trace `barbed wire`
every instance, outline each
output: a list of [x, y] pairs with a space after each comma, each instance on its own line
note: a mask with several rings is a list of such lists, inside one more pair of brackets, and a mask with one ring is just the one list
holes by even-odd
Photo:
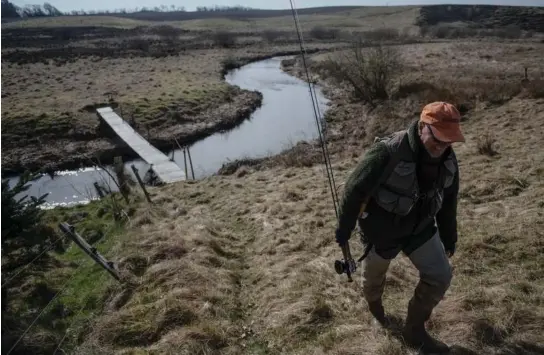
[[47, 248], [44, 250], [32, 260], [21, 268], [20, 268], [18, 272], [17, 272], [6, 280], [2, 285], [1, 288], [3, 288], [10, 282], [15, 278], [22, 272], [30, 265], [37, 261], [37, 260], [47, 252], [52, 250], [56, 243], [60, 240], [64, 238], [64, 236], [60, 236]]
[[[56, 355], [67, 336], [68, 336], [69, 332], [78, 319], [77, 317], [81, 314], [86, 305], [89, 298], [90, 298], [91, 294], [88, 294], [86, 298], [84, 300], [81, 306], [76, 314], [75, 313], [74, 319], [70, 324], [66, 330], [65, 333], [61, 339], [54, 352], [53, 355]], [[88, 315], [90, 316], [85, 317], [84, 321], [86, 321], [90, 318], [93, 313], [91, 312], [92, 313]]]
[[7, 355], [9, 355], [16, 347], [19, 343], [42, 315], [44, 314], [46, 310], [58, 297], [68, 286], [69, 284], [74, 278], [77, 274], [77, 271], [82, 267], [85, 262], [84, 261], [79, 264], [79, 265], [74, 271], [73, 275], [64, 283], [63, 287], [59, 290], [42, 310], [38, 315], [31, 323], [10, 349], [7, 353]]

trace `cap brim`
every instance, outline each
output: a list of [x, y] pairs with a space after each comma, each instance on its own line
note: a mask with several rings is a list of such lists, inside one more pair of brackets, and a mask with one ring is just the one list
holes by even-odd
[[462, 133], [458, 124], [452, 123], [447, 123], [437, 122], [429, 126], [432, 130], [433, 133], [436, 138], [441, 141], [450, 143], [461, 142], [465, 142], [465, 139]]

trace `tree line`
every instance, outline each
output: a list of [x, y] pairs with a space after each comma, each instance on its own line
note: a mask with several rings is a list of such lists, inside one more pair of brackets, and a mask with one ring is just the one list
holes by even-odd
[[[22, 7], [16, 5], [7, 0], [1, 0], [2, 7], [1, 8], [2, 18], [25, 18], [40, 17], [63, 16], [97, 15], [106, 14], [123, 14], [143, 12], [186, 12], [185, 6], [168, 5], [163, 5], [152, 7], [145, 7], [130, 9], [125, 8], [112, 10], [74, 10], [67, 12], [62, 12], [48, 2], [41, 5], [26, 5]], [[238, 5], [236, 6], [222, 6], [216, 5], [214, 6], [198, 6], [195, 12], [236, 12], [253, 10], [253, 8]]]

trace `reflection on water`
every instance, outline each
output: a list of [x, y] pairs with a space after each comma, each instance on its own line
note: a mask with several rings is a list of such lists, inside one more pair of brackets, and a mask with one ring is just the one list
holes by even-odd
[[[260, 91], [263, 95], [262, 106], [253, 113], [250, 119], [228, 132], [215, 134], [197, 142], [190, 147], [190, 151], [196, 179], [212, 175], [226, 162], [244, 158], [256, 158], [276, 154], [303, 140], [309, 141], [318, 137], [309, 89], [306, 83], [283, 72], [280, 68], [281, 58], [274, 58], [247, 65], [226, 75], [226, 82], [244, 89]], [[106, 172], [98, 168], [87, 168], [75, 171], [60, 171], [53, 179], [48, 175], [43, 175], [39, 180], [35, 181], [26, 193], [31, 196], [40, 196], [48, 192], [48, 206], [65, 205], [84, 203], [96, 198], [97, 194], [93, 186], [93, 182], [106, 183], [115, 191], [115, 184]], [[132, 176], [131, 163], [137, 167], [142, 177], [150, 166], [140, 159], [125, 163], [126, 169]], [[316, 87], [318, 105], [322, 115], [326, 109], [327, 101]], [[173, 160], [184, 170], [184, 156], [182, 151], [176, 149]], [[19, 178], [11, 178], [9, 184], [15, 184]], [[167, 154], [171, 157], [172, 151]]]

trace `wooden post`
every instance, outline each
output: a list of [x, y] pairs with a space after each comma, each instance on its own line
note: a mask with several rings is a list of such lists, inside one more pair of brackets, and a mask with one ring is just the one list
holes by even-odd
[[175, 160], [175, 146], [173, 143], [173, 147], [171, 161], [174, 162]]
[[192, 179], [195, 180], [194, 170], [193, 168], [192, 159], [190, 153], [190, 149], [191, 148], [187, 147], [187, 152], [189, 159], [190, 166], [192, 175]]
[[180, 150], [184, 150], [183, 149], [177, 139], [175, 137], [175, 141], [177, 145]]
[[138, 169], [132, 163], [131, 167], [135, 175], [140, 186], [144, 192], [146, 198], [149, 203], [152, 203], [151, 199], [142, 181], [140, 175], [139, 177]]
[[104, 194], [101, 188], [98, 183], [99, 182], [94, 182], [93, 184], [98, 195], [99, 195], [100, 199], [104, 198]]
[[184, 160], [185, 174], [187, 180], [188, 176], [187, 162], [186, 155], [186, 149], [185, 147], [183, 148]]
[[120, 281], [120, 277], [117, 270], [115, 268], [113, 262], [107, 260], [98, 252], [96, 248], [88, 244], [79, 234], [75, 232], [75, 228], [73, 226], [66, 223], [60, 223], [59, 226], [62, 231], [71, 239], [87, 254], [97, 263], [101, 265], [111, 275], [117, 280]]

